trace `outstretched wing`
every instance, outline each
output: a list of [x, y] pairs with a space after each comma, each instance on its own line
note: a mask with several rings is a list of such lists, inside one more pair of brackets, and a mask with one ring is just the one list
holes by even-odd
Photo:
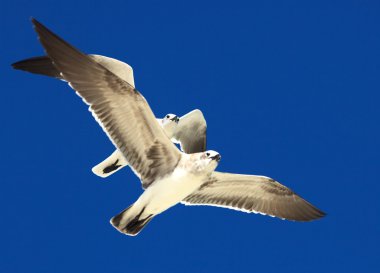
[[208, 205], [228, 208], [246, 212], [251, 212], [265, 214], [289, 220], [300, 221], [311, 221], [322, 217], [326, 214], [318, 209], [283, 185], [270, 178], [264, 176], [246, 175], [214, 172], [208, 181], [203, 184], [200, 189], [196, 191], [184, 199], [182, 203], [189, 205]]
[[128, 83], [91, 58], [76, 49], [53, 33], [33, 18], [32, 23], [47, 54], [61, 73], [63, 77], [84, 101], [90, 106], [90, 110], [116, 147], [121, 151], [132, 168], [141, 179], [145, 188], [157, 179], [171, 173], [179, 162], [181, 154], [166, 136], [162, 129], [157, 122], [148, 104], [143, 96]]
[[207, 126], [206, 121], [201, 111], [197, 109], [192, 111], [180, 118], [178, 125], [174, 133], [173, 138], [180, 142], [181, 148], [184, 152], [188, 154], [200, 152], [204, 152], [206, 149], [206, 134]]
[[[31, 73], [43, 75], [60, 79], [64, 80], [60, 72], [53, 63], [53, 61], [47, 56], [37, 56], [39, 57], [34, 57], [23, 60], [17, 62], [12, 64], [12, 67], [15, 69], [26, 71]], [[132, 67], [127, 64], [116, 59], [100, 55], [90, 54], [88, 56], [92, 58], [97, 62], [122, 79], [128, 82], [130, 85], [135, 86], [134, 83], [133, 71]]]

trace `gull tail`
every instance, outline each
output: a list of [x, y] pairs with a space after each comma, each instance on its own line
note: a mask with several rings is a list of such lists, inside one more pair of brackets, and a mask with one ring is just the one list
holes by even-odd
[[63, 79], [59, 72], [54, 65], [50, 58], [46, 56], [41, 56], [37, 57], [33, 57], [28, 59], [22, 60], [12, 64], [12, 66], [14, 69], [26, 71], [31, 73], [43, 75], [60, 79]]
[[150, 214], [144, 214], [145, 207], [141, 210], [135, 208], [133, 204], [119, 214], [113, 217], [109, 222], [120, 232], [132, 236], [136, 236], [152, 219], [156, 215]]
[[128, 165], [128, 163], [125, 159], [123, 155], [117, 150], [115, 152], [110, 155], [110, 156], [100, 163], [92, 168], [92, 172], [98, 176], [105, 178], [111, 175], [117, 171]]

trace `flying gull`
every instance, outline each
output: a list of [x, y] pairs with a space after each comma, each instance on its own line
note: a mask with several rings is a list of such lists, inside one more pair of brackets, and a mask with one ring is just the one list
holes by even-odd
[[[168, 114], [163, 118], [157, 120], [167, 136], [175, 143], [180, 145], [182, 151], [189, 154], [206, 151], [206, 134], [207, 124], [202, 112], [198, 108], [181, 117], [174, 114]], [[39, 56], [26, 59], [12, 64], [13, 68], [33, 73], [56, 78], [65, 81], [61, 74], [48, 56]], [[95, 54], [88, 54], [88, 56], [124, 80], [132, 86], [135, 87], [133, 71], [132, 67], [128, 64], [113, 58]], [[93, 173], [101, 177], [105, 178], [125, 167], [128, 163], [122, 153], [116, 149], [113, 153], [104, 160], [92, 168]]]
[[35, 29], [46, 52], [63, 77], [84, 101], [90, 106], [90, 110], [110, 139], [117, 148], [124, 156], [132, 169], [140, 179], [145, 190], [135, 203], [111, 219], [111, 224], [121, 232], [130, 235], [137, 235], [141, 230], [153, 217], [180, 202], [193, 205], [211, 205], [232, 208], [248, 212], [257, 212], [295, 221], [310, 221], [324, 216], [325, 214], [284, 186], [270, 178], [259, 176], [249, 176], [214, 172], [221, 158], [217, 152], [211, 151], [189, 154], [179, 151], [166, 135], [157, 122], [148, 104], [139, 91], [105, 67], [79, 51], [53, 33], [36, 20], [32, 19]]

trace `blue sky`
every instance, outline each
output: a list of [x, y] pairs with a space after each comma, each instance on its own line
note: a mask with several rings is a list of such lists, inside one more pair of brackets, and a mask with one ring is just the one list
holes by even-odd
[[[379, 146], [380, 88], [380, 5], [377, 1], [267, 1], [66, 1], [4, 1], [0, 10], [1, 24], [0, 60], [3, 102], [0, 108], [2, 129], [0, 203], [2, 214], [0, 254], [0, 272], [293, 272], [378, 272], [380, 268], [378, 253], [380, 226]], [[133, 173], [126, 169], [105, 180], [92, 175], [91, 168], [114, 150], [112, 146], [83, 103], [67, 85], [56, 80], [12, 70], [10, 64], [21, 59], [44, 54], [28, 19], [34, 17], [84, 52], [106, 55], [125, 61], [134, 67], [136, 87], [144, 94], [157, 116], [171, 112], [181, 115], [197, 107], [202, 110], [208, 122], [208, 148], [219, 151], [223, 158], [217, 170], [240, 173], [268, 175], [283, 183], [329, 214], [325, 219], [310, 223], [294, 223], [262, 216], [209, 207], [186, 207], [179, 205], [156, 217], [138, 237], [128, 237], [120, 234], [110, 226], [109, 219], [136, 200], [141, 193], [140, 183]]]

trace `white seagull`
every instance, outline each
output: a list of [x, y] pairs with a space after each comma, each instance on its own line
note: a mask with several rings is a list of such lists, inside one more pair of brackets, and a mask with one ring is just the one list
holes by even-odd
[[[175, 143], [181, 145], [181, 150], [188, 154], [206, 151], [206, 134], [207, 124], [202, 112], [198, 108], [181, 117], [174, 114], [167, 114], [163, 119], [157, 119], [158, 123], [163, 129], [166, 135]], [[39, 56], [26, 59], [12, 64], [13, 68], [33, 73], [56, 78], [65, 81], [61, 74], [48, 56]], [[95, 54], [88, 54], [89, 57], [109, 70], [135, 88], [134, 76], [132, 67], [128, 64], [113, 58]], [[128, 165], [128, 162], [120, 151], [117, 148], [113, 153], [100, 163], [92, 168], [92, 172], [100, 177], [105, 178], [118, 171]]]
[[143, 96], [127, 82], [105, 67], [79, 51], [53, 33], [33, 18], [32, 20], [40, 41], [49, 57], [67, 82], [89, 106], [94, 116], [118, 150], [122, 153], [132, 169], [140, 179], [145, 190], [135, 203], [110, 220], [112, 225], [121, 232], [130, 235], [137, 235], [141, 230], [153, 217], [180, 202], [190, 205], [207, 205], [225, 207], [248, 212], [260, 213], [296, 221], [310, 221], [324, 216], [325, 214], [284, 186], [270, 178], [261, 176], [222, 173], [214, 171], [220, 159], [220, 155], [215, 150], [192, 154], [187, 154], [178, 150], [165, 134]]

